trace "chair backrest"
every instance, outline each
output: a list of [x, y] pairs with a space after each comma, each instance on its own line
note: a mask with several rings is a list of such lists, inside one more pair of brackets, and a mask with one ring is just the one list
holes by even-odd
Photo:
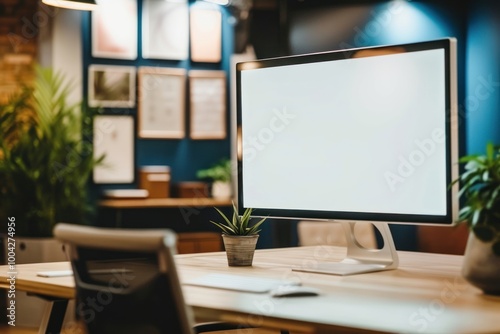
[[89, 333], [143, 333], [147, 334], [160, 333], [173, 333], [192, 334], [193, 318], [190, 309], [185, 304], [176, 270], [173, 256], [176, 244], [176, 235], [172, 231], [164, 230], [111, 229], [65, 224], [57, 224], [54, 230], [55, 237], [64, 243], [73, 269], [77, 295], [76, 314], [86, 326]]

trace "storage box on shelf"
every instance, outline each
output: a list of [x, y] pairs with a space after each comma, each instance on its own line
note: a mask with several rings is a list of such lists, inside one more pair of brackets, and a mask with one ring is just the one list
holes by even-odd
[[177, 197], [182, 198], [209, 198], [209, 191], [207, 183], [203, 182], [181, 182], [176, 185], [176, 193]]
[[149, 198], [166, 198], [170, 197], [170, 178], [171, 180], [170, 167], [168, 166], [145, 166], [139, 169], [139, 188], [147, 190], [149, 193]]

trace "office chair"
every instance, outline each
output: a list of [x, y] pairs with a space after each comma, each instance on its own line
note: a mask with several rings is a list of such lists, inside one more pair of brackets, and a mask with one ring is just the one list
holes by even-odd
[[73, 269], [76, 288], [76, 312], [79, 319], [85, 326], [89, 334], [119, 333], [124, 334], [162, 334], [166, 333], [189, 334], [231, 329], [248, 328], [248, 326], [215, 322], [194, 326], [193, 316], [189, 307], [185, 304], [173, 257], [176, 244], [176, 235], [170, 230], [138, 230], [108, 229], [60, 223], [54, 229], [55, 237], [64, 243]]

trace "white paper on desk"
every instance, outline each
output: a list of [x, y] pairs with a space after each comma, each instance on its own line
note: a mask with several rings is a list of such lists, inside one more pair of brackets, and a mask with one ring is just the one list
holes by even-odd
[[71, 270], [57, 270], [55, 271], [45, 271], [37, 272], [37, 276], [44, 277], [56, 277], [73, 276], [73, 271]]

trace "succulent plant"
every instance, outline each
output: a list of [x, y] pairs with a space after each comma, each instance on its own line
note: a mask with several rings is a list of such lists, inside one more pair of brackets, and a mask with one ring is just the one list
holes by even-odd
[[238, 214], [237, 206], [233, 203], [233, 210], [232, 219], [229, 219], [219, 208], [215, 208], [220, 215], [223, 219], [222, 223], [211, 221], [210, 222], [221, 229], [223, 234], [230, 235], [240, 236], [253, 235], [257, 234], [261, 231], [259, 228], [261, 225], [267, 218], [263, 218], [259, 221], [251, 225], [250, 223], [253, 210], [252, 208], [246, 208], [241, 218]]

